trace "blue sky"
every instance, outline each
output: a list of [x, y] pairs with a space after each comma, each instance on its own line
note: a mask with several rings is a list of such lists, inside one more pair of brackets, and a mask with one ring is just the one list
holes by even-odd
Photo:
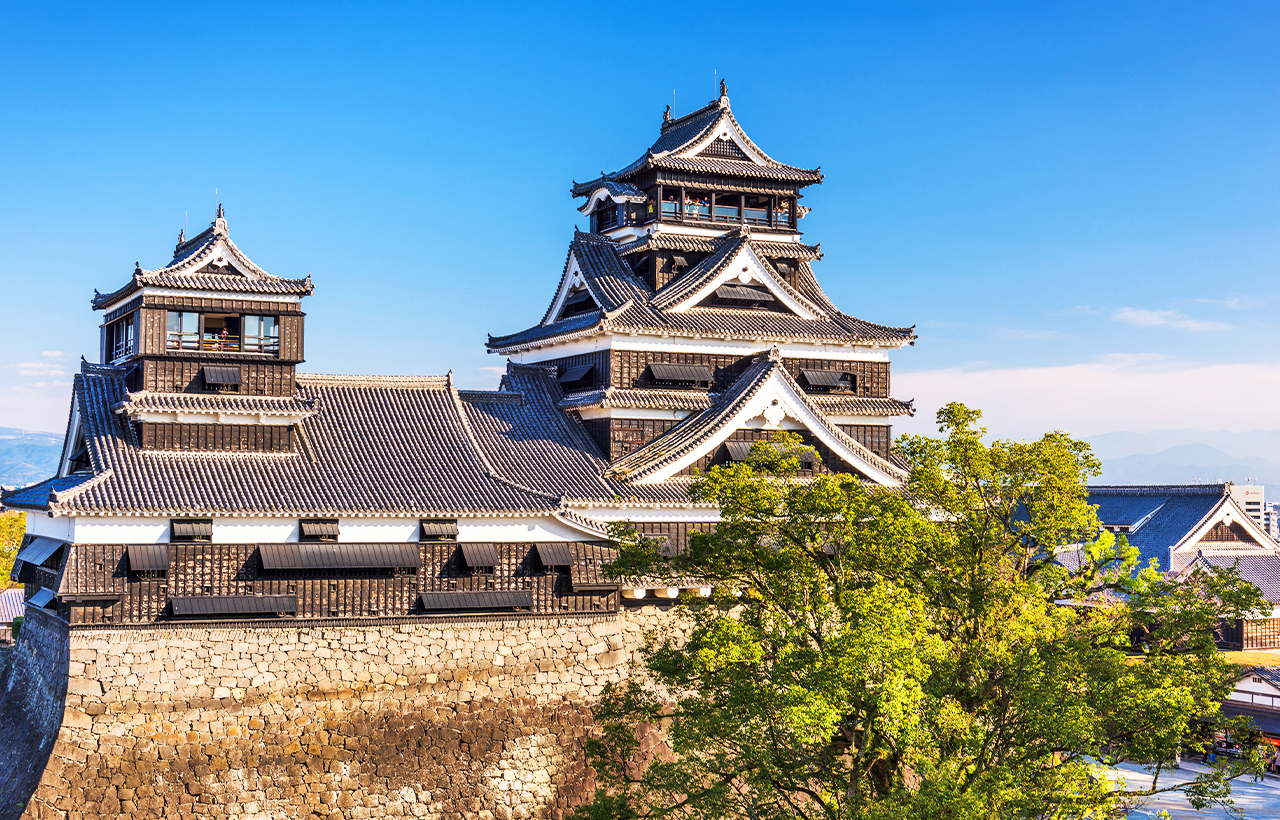
[[713, 98], [716, 76], [727, 77], [735, 114], [757, 143], [782, 162], [822, 167], [827, 181], [808, 191], [803, 231], [826, 252], [817, 274], [844, 311], [875, 321], [918, 326], [920, 342], [894, 355], [895, 395], [917, 399], [921, 412], [903, 428], [924, 430], [939, 402], [958, 397], [985, 409], [993, 432], [1024, 436], [1057, 427], [1079, 434], [1175, 427], [1244, 429], [1280, 426], [1280, 357], [1275, 317], [1280, 303], [1280, 6], [1270, 3], [773, 4], [644, 7], [567, 4], [422, 7], [366, 4], [8, 5], [0, 13], [0, 249], [4, 339], [0, 354], [0, 425], [61, 431], [77, 357], [97, 355], [97, 322], [88, 297], [124, 284], [134, 267], [167, 263], [179, 228], [202, 229], [212, 219], [216, 188], [238, 246], [274, 275], [314, 277], [318, 293], [308, 301], [307, 371], [368, 373], [453, 373], [464, 386], [493, 387], [501, 361], [483, 351], [484, 334], [513, 332], [539, 320], [558, 277], [578, 215], [568, 185], [631, 161], [652, 141], [674, 90], [677, 115]]

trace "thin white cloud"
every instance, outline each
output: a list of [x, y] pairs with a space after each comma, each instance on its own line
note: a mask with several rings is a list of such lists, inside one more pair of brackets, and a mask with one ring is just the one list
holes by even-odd
[[1193, 302], [1217, 305], [1224, 307], [1231, 310], [1245, 310], [1263, 306], [1263, 302], [1253, 297], [1230, 297], [1223, 299], [1217, 299], [1201, 298], [1193, 300]]
[[1154, 327], [1165, 326], [1180, 330], [1200, 332], [1233, 330], [1233, 326], [1223, 323], [1193, 319], [1173, 310], [1154, 310], [1123, 307], [1112, 312], [1111, 319], [1140, 327]]
[[40, 355], [44, 357], [55, 358], [61, 358], [66, 355], [61, 351], [42, 351]]
[[1035, 329], [1019, 328], [993, 328], [993, 332], [997, 335], [1007, 338], [1022, 340], [1034, 340], [1057, 339], [1065, 338], [1063, 334], [1056, 331]]
[[895, 422], [895, 432], [937, 433], [934, 418], [939, 406], [957, 400], [984, 411], [984, 425], [997, 437], [1030, 438], [1060, 428], [1079, 437], [1120, 430], [1137, 431], [1184, 428], [1244, 430], [1275, 426], [1270, 408], [1280, 406], [1280, 361], [1265, 363], [1194, 363], [1157, 356], [1112, 355], [1093, 362], [1050, 367], [952, 369], [894, 374], [892, 393], [899, 398], [916, 398], [916, 417]]
[[60, 364], [51, 362], [23, 362], [5, 365], [6, 369], [16, 369], [19, 376], [64, 376], [70, 374]]

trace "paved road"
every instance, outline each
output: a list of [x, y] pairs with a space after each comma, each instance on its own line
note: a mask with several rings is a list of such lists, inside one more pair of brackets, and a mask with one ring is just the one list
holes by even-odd
[[[1280, 820], [1280, 780], [1272, 778], [1260, 783], [1252, 783], [1247, 776], [1233, 781], [1232, 796], [1238, 809], [1242, 811], [1247, 820]], [[1180, 793], [1157, 796], [1129, 815], [1134, 820], [1146, 820], [1158, 817], [1161, 810], [1165, 810], [1173, 820], [1217, 820], [1230, 817], [1221, 807], [1214, 807], [1201, 811], [1194, 810]], [[1160, 780], [1161, 786], [1190, 781], [1198, 774], [1206, 772], [1206, 767], [1196, 763], [1184, 762], [1179, 770], [1162, 773]], [[1113, 771], [1114, 776], [1123, 776], [1130, 787], [1149, 787], [1152, 778], [1140, 766], [1124, 764]]]

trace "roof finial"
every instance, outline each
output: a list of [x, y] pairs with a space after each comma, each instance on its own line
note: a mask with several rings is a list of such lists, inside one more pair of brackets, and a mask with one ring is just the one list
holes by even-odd
[[[225, 218], [225, 215], [223, 207], [221, 203], [218, 203], [217, 209], [216, 218]], [[723, 82], [722, 84], [722, 93], [723, 91]]]
[[224, 234], [228, 234], [228, 227], [225, 218], [225, 213], [222, 205], [220, 202], [217, 207], [216, 217], [213, 223], [213, 226], [215, 230]]
[[185, 228], [180, 229], [180, 233], [177, 242], [179, 246], [183, 244], [186, 240], [185, 235]]
[[719, 92], [721, 98], [728, 97], [726, 81], [722, 78], [719, 83]]
[[670, 123], [672, 119], [671, 110], [671, 106], [667, 105], [663, 115], [663, 119], [664, 123]]

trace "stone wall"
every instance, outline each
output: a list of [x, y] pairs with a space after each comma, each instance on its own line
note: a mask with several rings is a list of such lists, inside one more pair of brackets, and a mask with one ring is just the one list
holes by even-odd
[[53, 791], [61, 781], [55, 767], [45, 768], [56, 740], [71, 742], [70, 731], [60, 732], [68, 683], [68, 631], [66, 623], [43, 610], [27, 609], [18, 639], [0, 679], [0, 819], [16, 818], [23, 813], [28, 801], [51, 800], [57, 796]]
[[[561, 816], [595, 788], [582, 751], [582, 739], [591, 729], [590, 705], [606, 683], [630, 675], [646, 630], [673, 621], [665, 610], [648, 607], [593, 617], [487, 617], [447, 622], [416, 619], [362, 623], [256, 625], [233, 628], [198, 627], [73, 629], [61, 661], [69, 677], [62, 727], [42, 778], [23, 818], [80, 818], [195, 816], [235, 818], [473, 817], [500, 820]], [[60, 700], [56, 687], [42, 681], [40, 703]]]

